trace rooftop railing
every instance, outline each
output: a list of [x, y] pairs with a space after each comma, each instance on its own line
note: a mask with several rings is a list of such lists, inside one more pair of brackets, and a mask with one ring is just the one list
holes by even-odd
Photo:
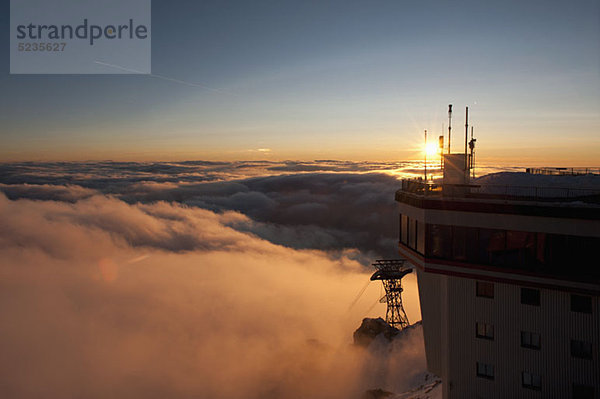
[[480, 185], [472, 184], [443, 184], [426, 182], [419, 180], [407, 180], [402, 180], [402, 191], [408, 193], [419, 196], [460, 198], [503, 199], [523, 200], [536, 201], [569, 201], [580, 200], [583, 202], [600, 203], [600, 189], [586, 188], [534, 186], [499, 185], [487, 184]]
[[557, 167], [555, 168], [527, 168], [526, 172], [531, 174], [548, 175], [586, 175], [591, 174], [596, 175], [600, 175], [600, 168], [567, 168]]

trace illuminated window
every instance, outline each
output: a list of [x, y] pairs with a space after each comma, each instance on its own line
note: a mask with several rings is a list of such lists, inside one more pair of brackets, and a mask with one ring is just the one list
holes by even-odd
[[485, 282], [477, 281], [476, 284], [476, 294], [478, 297], [493, 298], [494, 298], [494, 284], [490, 282]]
[[541, 346], [540, 339], [540, 334], [535, 333], [526, 331], [521, 331], [521, 346], [525, 348], [533, 349], [537, 349], [539, 350]]
[[476, 323], [476, 337], [481, 338], [492, 340], [494, 339], [494, 326], [491, 324], [481, 323], [477, 322], [479, 323]]
[[522, 372], [522, 386], [526, 388], [540, 390], [541, 388], [541, 377], [538, 375], [533, 374], [528, 372]]

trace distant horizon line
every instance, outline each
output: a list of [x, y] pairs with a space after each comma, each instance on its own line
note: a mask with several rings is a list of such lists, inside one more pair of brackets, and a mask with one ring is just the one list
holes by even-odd
[[[365, 163], [367, 164], [384, 163], [389, 164], [405, 162], [423, 164], [425, 160], [412, 158], [400, 159], [365, 159], [359, 160], [338, 158], [340, 159], [294, 159], [290, 158], [274, 159], [234, 159], [230, 160], [222, 159], [198, 158], [160, 159], [141, 159], [125, 158], [121, 159], [117, 158], [111, 159], [107, 158], [69, 159], [40, 159], [0, 160], [0, 165], [17, 164], [24, 163], [39, 164], [70, 163], [68, 164], [85, 163], [177, 163], [202, 162], [217, 164], [246, 163], [267, 163], [271, 164], [286, 163], [317, 163], [345, 163], [349, 162], [357, 164]], [[475, 166], [476, 169], [498, 166], [518, 168], [554, 168], [593, 169], [600, 168], [600, 164], [593, 165], [587, 164], [571, 164], [530, 162], [532, 163], [521, 162], [517, 163], [513, 160], [500, 158], [492, 158], [484, 162], [479, 162], [479, 166]], [[428, 160], [426, 165], [434, 165], [440, 161], [439, 160]]]

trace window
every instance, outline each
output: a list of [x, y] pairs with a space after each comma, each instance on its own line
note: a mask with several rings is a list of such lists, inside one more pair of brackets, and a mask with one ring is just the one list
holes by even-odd
[[594, 399], [594, 387], [592, 386], [577, 384], [573, 383], [573, 391], [572, 398], [575, 399]]
[[467, 259], [466, 254], [467, 241], [466, 243], [467, 228], [459, 226], [453, 226], [452, 237], [452, 249], [453, 259], [463, 261]]
[[417, 242], [416, 245], [416, 249], [418, 253], [423, 254], [425, 253], [425, 223], [418, 221], [417, 220], [416, 234], [416, 238]]
[[[600, 279], [600, 268], [593, 268], [587, 267], [587, 259], [594, 259], [596, 248], [600, 248], [600, 237], [591, 237], [571, 236], [529, 232], [444, 225], [428, 224], [426, 228], [425, 243], [425, 249], [427, 257], [446, 259], [452, 259], [462, 262], [524, 270], [536, 273], [543, 269], [546, 274], [563, 277], [574, 272], [584, 279]], [[569, 264], [568, 268], [564, 267], [565, 262]]]
[[506, 231], [502, 230], [498, 230], [492, 229], [487, 248], [489, 254], [490, 264], [497, 266], [502, 266], [506, 265], [505, 254], [506, 256]]
[[571, 356], [573, 357], [585, 359], [592, 359], [592, 345], [588, 342], [575, 340], [571, 340]]
[[467, 262], [474, 263], [478, 263], [478, 253], [479, 249], [478, 247], [479, 233], [479, 229], [475, 228], [469, 227], [466, 233], [466, 252]]
[[540, 306], [540, 291], [536, 289], [525, 288], [521, 288], [521, 303], [524, 304], [536, 306]]
[[479, 323], [476, 323], [476, 337], [481, 338], [483, 338], [493, 340], [494, 338], [494, 326], [491, 324], [481, 323], [477, 322]]
[[477, 281], [476, 284], [476, 294], [478, 297], [493, 298], [494, 298], [494, 284], [489, 282], [485, 282]]
[[416, 241], [417, 227], [417, 223], [415, 219], [408, 218], [408, 223], [409, 230], [408, 237], [408, 245], [411, 249], [416, 250]]
[[532, 389], [541, 390], [541, 377], [538, 375], [533, 374], [528, 372], [522, 372], [522, 386], [526, 388]]
[[477, 376], [489, 379], [494, 379], [494, 366], [489, 364], [478, 362], [477, 363]]
[[572, 294], [571, 297], [571, 311], [575, 312], [588, 313], [592, 313], [592, 302], [591, 297]]
[[525, 348], [533, 349], [537, 349], [539, 350], [541, 346], [540, 341], [540, 334], [535, 333], [526, 331], [521, 331], [521, 346]]
[[506, 263], [521, 268], [526, 268], [525, 266], [531, 265], [535, 263], [536, 235], [535, 233], [519, 231], [507, 231]]
[[452, 255], [452, 233], [451, 226], [431, 224], [426, 231], [427, 235], [426, 250], [428, 256], [445, 259], [450, 259]]
[[400, 220], [401, 218], [400, 227], [400, 232], [401, 242], [406, 245], [408, 244], [408, 219], [407, 215], [401, 214]]

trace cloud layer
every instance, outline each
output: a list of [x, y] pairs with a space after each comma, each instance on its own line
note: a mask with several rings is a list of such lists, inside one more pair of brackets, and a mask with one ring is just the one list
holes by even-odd
[[[332, 195], [373, 206], [381, 200], [361, 188], [385, 183], [380, 176], [365, 175], [366, 180], [344, 176], [350, 191], [345, 191], [340, 180], [334, 175], [312, 176], [297, 180], [293, 176], [257, 178], [207, 185], [145, 182], [120, 193], [108, 186], [101, 189], [72, 185], [19, 183], [2, 186], [8, 196], [0, 194], [0, 296], [0, 353], [0, 396], [8, 398], [48, 397], [209, 398], [350, 398], [370, 388], [380, 387], [397, 392], [410, 387], [425, 371], [422, 336], [417, 332], [392, 351], [365, 351], [350, 346], [352, 333], [364, 316], [381, 314], [379, 287], [372, 284], [354, 306], [350, 307], [371, 273], [355, 259], [362, 259], [359, 251], [334, 232], [368, 225], [348, 209], [339, 212], [351, 220], [337, 220], [321, 208], [332, 206]], [[413, 280], [407, 281], [405, 297], [410, 318], [418, 318], [417, 296]], [[179, 195], [177, 202], [161, 201]], [[330, 236], [316, 237], [311, 230]]]
[[[393, 195], [399, 184], [394, 174], [415, 165], [408, 163], [364, 163], [333, 161], [303, 162], [290, 162], [281, 163], [261, 162], [216, 163], [211, 162], [157, 163], [29, 163], [0, 165], [0, 189], [10, 200], [20, 198], [74, 202], [99, 194], [110, 195], [131, 204], [139, 203], [150, 204], [158, 201], [175, 202], [220, 213], [234, 211], [244, 214], [249, 219], [232, 219], [228, 225], [240, 231], [254, 234], [274, 243], [298, 249], [319, 249], [332, 252], [358, 249], [363, 256], [363, 263], [368, 264], [372, 258], [394, 257], [396, 253], [397, 227]], [[189, 249], [192, 243], [181, 243], [181, 249]]]

